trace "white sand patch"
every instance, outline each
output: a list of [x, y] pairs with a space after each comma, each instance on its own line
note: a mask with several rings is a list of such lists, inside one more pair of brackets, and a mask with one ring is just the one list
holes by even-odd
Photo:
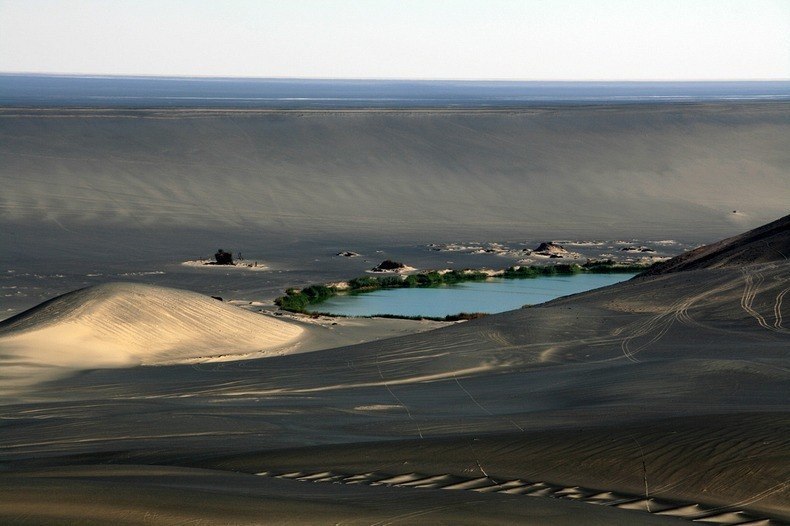
[[480, 250], [480, 251], [484, 250], [482, 243], [472, 242], [468, 243], [456, 243], [438, 244], [432, 243], [427, 245], [430, 250], [446, 252], [471, 252]]
[[[225, 391], [217, 394], [228, 397], [251, 396], [264, 396], [278, 394], [301, 394], [373, 387], [404, 385], [429, 382], [441, 381], [449, 379], [457, 379], [490, 371], [497, 368], [495, 364], [486, 363], [478, 366], [431, 374], [417, 375], [391, 379], [384, 381], [354, 382], [333, 384], [310, 388], [281, 388], [257, 390]], [[186, 397], [194, 396], [191, 394], [181, 396]]]
[[603, 241], [586, 241], [582, 240], [578, 241], [570, 240], [558, 240], [554, 242], [562, 245], [584, 247], [591, 247], [602, 246], [606, 243]]
[[363, 405], [354, 407], [354, 410], [361, 411], [379, 411], [402, 410], [404, 406], [393, 404], [374, 404], [372, 405]]
[[182, 265], [191, 267], [213, 269], [235, 270], [258, 271], [266, 271], [271, 268], [261, 262], [255, 261], [238, 261], [231, 265], [219, 265], [213, 264], [208, 260], [191, 260], [180, 263]]
[[375, 274], [403, 274], [419, 270], [417, 268], [409, 266], [404, 266], [396, 269], [369, 270], [365, 271], [368, 273]]
[[582, 260], [587, 258], [581, 254], [572, 252], [568, 252], [563, 254], [558, 257], [554, 257], [550, 254], [546, 254], [542, 253], [532, 252], [531, 257], [536, 259], [543, 260], [548, 260], [552, 259], [560, 261], [558, 260]]
[[279, 310], [273, 311], [263, 311], [259, 314], [276, 319], [285, 319], [309, 325], [316, 325], [326, 327], [333, 325], [336, 325], [341, 322], [349, 322], [353, 321], [353, 318], [348, 318], [332, 316], [316, 315]]

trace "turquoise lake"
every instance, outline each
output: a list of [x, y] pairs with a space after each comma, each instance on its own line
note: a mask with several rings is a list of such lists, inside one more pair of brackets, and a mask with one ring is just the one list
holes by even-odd
[[338, 295], [312, 307], [313, 311], [350, 316], [368, 316], [386, 314], [405, 316], [419, 316], [442, 317], [463, 312], [497, 313], [520, 308], [525, 305], [542, 303], [559, 297], [607, 286], [629, 279], [635, 274], [579, 274], [567, 276], [549, 276], [527, 279], [514, 279], [492, 278], [482, 282], [468, 282], [455, 285], [424, 288], [387, 289], [364, 293]]

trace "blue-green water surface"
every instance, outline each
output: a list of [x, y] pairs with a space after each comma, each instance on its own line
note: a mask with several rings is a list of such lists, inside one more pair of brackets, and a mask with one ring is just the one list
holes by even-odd
[[384, 314], [403, 316], [417, 316], [440, 317], [466, 312], [496, 313], [520, 308], [525, 305], [542, 303], [563, 296], [611, 285], [631, 278], [635, 274], [580, 274], [565, 276], [548, 276], [529, 279], [513, 279], [493, 278], [480, 282], [468, 282], [455, 285], [426, 288], [387, 289], [364, 293], [339, 295], [313, 306], [311, 310], [346, 316], [368, 316]]

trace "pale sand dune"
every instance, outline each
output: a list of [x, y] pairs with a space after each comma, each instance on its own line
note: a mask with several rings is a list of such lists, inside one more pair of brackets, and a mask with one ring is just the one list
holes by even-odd
[[148, 365], [195, 364], [243, 360], [318, 350], [432, 330], [448, 324], [426, 320], [317, 318], [287, 314], [275, 317], [270, 313], [258, 314], [204, 295], [177, 289], [133, 283], [111, 283], [78, 290], [55, 298], [0, 323], [0, 363], [2, 367], [0, 393], [7, 395], [21, 388], [86, 369]]
[[57, 369], [84, 369], [142, 364], [152, 365], [251, 352], [285, 353], [304, 331], [299, 325], [251, 313], [206, 296], [187, 291], [140, 284], [112, 283], [79, 290], [53, 299], [35, 308], [0, 323], [0, 359], [3, 367], [4, 385], [33, 383], [56, 373]]

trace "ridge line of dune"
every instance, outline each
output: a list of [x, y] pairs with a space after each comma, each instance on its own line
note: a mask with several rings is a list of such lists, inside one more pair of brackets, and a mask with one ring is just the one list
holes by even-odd
[[659, 498], [622, 492], [576, 486], [568, 486], [542, 481], [531, 481], [509, 478], [498, 480], [480, 468], [484, 476], [468, 477], [444, 473], [437, 474], [417, 472], [393, 475], [379, 472], [345, 473], [329, 470], [312, 472], [294, 471], [260, 471], [254, 475], [305, 482], [323, 482], [348, 485], [384, 486], [398, 488], [457, 490], [561, 499], [679, 518], [691, 521], [729, 525], [755, 525], [768, 526], [781, 523], [772, 518], [739, 509], [774, 492], [780, 491], [789, 484], [784, 482], [764, 491], [756, 498], [726, 506], [712, 506], [691, 502]]

